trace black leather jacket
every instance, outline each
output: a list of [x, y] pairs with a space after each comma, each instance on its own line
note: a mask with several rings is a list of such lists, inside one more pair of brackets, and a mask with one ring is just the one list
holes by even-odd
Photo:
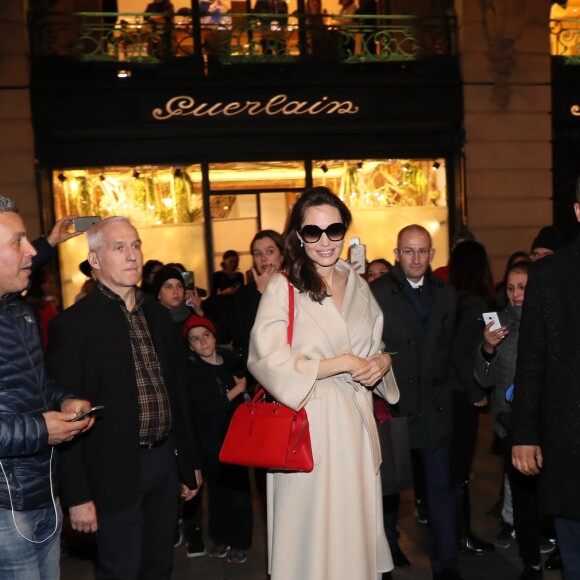
[[[0, 460], [4, 473], [0, 469], [0, 509], [10, 509], [11, 505], [7, 487], [9, 481], [14, 510], [27, 510], [49, 505], [51, 501], [50, 478], [50, 468], [51, 448], [48, 444], [48, 433], [43, 413], [49, 410], [58, 410], [67, 394], [56, 388], [53, 382], [46, 380], [41, 343], [36, 320], [31, 308], [16, 294], [9, 294], [0, 299]], [[54, 476], [55, 457], [52, 467]]]

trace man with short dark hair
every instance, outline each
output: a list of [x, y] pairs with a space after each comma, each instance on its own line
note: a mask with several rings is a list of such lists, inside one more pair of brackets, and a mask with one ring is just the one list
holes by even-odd
[[0, 196], [0, 471], [0, 579], [5, 580], [19, 580], [25, 578], [59, 578], [60, 534], [62, 526], [62, 515], [59, 502], [56, 496], [54, 446], [71, 439], [92, 426], [92, 419], [71, 422], [81, 411], [90, 408], [90, 402], [74, 398], [46, 378], [39, 332], [32, 309], [21, 299], [20, 294], [27, 286], [36, 251], [26, 237], [26, 230], [14, 203], [8, 198]]
[[[534, 262], [530, 269], [520, 327], [513, 405], [512, 460], [515, 467], [526, 475], [539, 475], [538, 481], [541, 512], [554, 516], [565, 579], [580, 579], [580, 504], [577, 499], [580, 485], [580, 378], [580, 235], [573, 244]], [[580, 183], [579, 179], [574, 207], [576, 218], [580, 222]]]
[[[408, 417], [411, 447], [424, 469], [427, 498], [428, 521], [431, 529], [433, 578], [437, 580], [459, 580], [461, 577], [457, 569], [458, 541], [454, 492], [451, 481], [450, 462], [452, 431], [451, 389], [449, 385], [450, 351], [455, 328], [456, 296], [452, 286], [431, 274], [430, 266], [434, 253], [430, 234], [424, 227], [415, 224], [403, 228], [398, 235], [397, 247], [394, 251], [396, 264], [392, 271], [371, 283], [371, 289], [385, 316], [383, 339], [386, 349], [393, 353], [393, 369], [399, 383], [401, 396], [394, 414]], [[386, 518], [386, 530], [395, 563], [399, 549], [396, 543], [396, 518]]]
[[61, 456], [62, 499], [69, 511], [73, 529], [84, 532], [96, 532], [99, 555], [98, 579], [161, 580], [170, 578], [177, 518], [179, 479], [183, 482], [180, 495], [187, 501], [195, 496], [201, 483], [199, 460], [186, 393], [184, 348], [178, 341], [169, 311], [136, 287], [142, 273], [143, 257], [138, 232], [125, 217], [109, 217], [92, 226], [87, 233], [89, 247], [88, 260], [97, 284], [92, 292], [53, 320], [50, 328], [47, 358], [50, 370], [66, 385], [88, 396], [97, 404], [105, 407], [95, 426], [94, 432], [70, 445]]

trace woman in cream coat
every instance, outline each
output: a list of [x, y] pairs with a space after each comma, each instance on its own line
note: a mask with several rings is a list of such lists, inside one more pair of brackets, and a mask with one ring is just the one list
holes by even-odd
[[383, 317], [365, 281], [345, 262], [339, 259], [352, 215], [341, 200], [325, 187], [316, 187], [304, 193], [293, 208], [285, 234], [285, 271], [295, 293], [294, 333], [291, 347], [286, 341], [289, 315], [289, 286], [282, 274], [274, 275], [264, 292], [250, 339], [249, 370], [276, 399], [294, 409], [306, 408], [310, 423], [314, 468], [310, 473], [268, 473], [268, 523], [269, 569], [273, 580], [374, 580], [393, 566], [382, 522], [382, 501], [379, 469], [381, 457], [372, 403], [372, 390], [394, 404], [398, 399], [398, 390], [390, 366], [390, 356], [380, 352]]

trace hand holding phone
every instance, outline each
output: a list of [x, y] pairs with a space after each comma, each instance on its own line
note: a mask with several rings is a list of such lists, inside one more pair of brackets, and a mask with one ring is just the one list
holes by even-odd
[[99, 411], [105, 409], [104, 405], [99, 405], [101, 406], [95, 406], [86, 411], [85, 411], [73, 418], [68, 420], [68, 422], [75, 422], [80, 421], [87, 417], [91, 417]]
[[180, 273], [182, 277], [185, 290], [195, 290], [194, 273], [195, 272], [189, 271], [184, 271]]
[[488, 312], [482, 314], [484, 322], [486, 326], [491, 322], [493, 322], [492, 326], [490, 327], [490, 331], [498, 330], [501, 326], [497, 312]]
[[82, 216], [73, 219], [73, 226], [75, 232], [82, 232], [86, 231], [93, 225], [102, 219], [98, 216]]

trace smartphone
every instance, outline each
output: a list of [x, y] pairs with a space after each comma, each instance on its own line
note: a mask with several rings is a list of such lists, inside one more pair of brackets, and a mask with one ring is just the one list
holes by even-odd
[[483, 313], [483, 319], [486, 326], [491, 322], [493, 322], [493, 324], [490, 328], [491, 331], [496, 330], [500, 328], [501, 326], [497, 312], [486, 312], [488, 313]]
[[98, 406], [95, 406], [88, 410], [75, 417], [72, 419], [68, 420], [68, 422], [76, 422], [81, 420], [87, 417], [91, 417], [99, 411], [103, 410], [105, 407], [102, 405]]
[[73, 220], [74, 232], [84, 232], [88, 230], [91, 226], [98, 222], [101, 218], [98, 216], [81, 216], [83, 217], [78, 217]]
[[185, 272], [181, 272], [185, 289], [188, 290], [195, 290], [194, 277], [194, 272], [190, 271], [183, 271]]
[[366, 267], [366, 250], [365, 245], [360, 243], [360, 238], [351, 238], [350, 241], [349, 257], [351, 262], [356, 270], [358, 274], [364, 275]]

